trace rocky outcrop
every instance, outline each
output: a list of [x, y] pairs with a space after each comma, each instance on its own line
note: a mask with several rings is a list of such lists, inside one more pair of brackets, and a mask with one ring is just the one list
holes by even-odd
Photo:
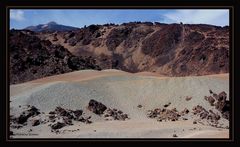
[[39, 110], [35, 107], [33, 106], [29, 106], [29, 108], [21, 113], [19, 117], [17, 117], [16, 121], [18, 122], [16, 123], [23, 124], [28, 120], [28, 118], [39, 115], [40, 114]]
[[227, 100], [227, 96], [226, 92], [222, 91], [222, 92], [218, 94], [214, 93], [211, 89], [211, 91], [209, 91], [211, 95], [212, 96], [205, 96], [205, 100], [209, 101], [209, 102], [213, 107], [214, 105], [216, 109], [222, 113], [222, 117], [226, 118], [224, 119], [229, 119], [230, 107], [230, 102], [231, 101]]
[[53, 44], [47, 40], [42, 40], [38, 38], [36, 33], [29, 31], [23, 31], [11, 30], [10, 33], [9, 49], [10, 51], [10, 84], [15, 84], [24, 82], [48, 76], [84, 69], [91, 69], [100, 70], [99, 66], [95, 62], [92, 58], [84, 57], [77, 57], [73, 55], [66, 49], [62, 46]]

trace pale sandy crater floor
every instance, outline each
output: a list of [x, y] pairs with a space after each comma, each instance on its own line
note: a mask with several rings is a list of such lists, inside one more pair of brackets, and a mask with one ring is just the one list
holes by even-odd
[[[221, 128], [217, 128], [210, 126], [199, 124], [193, 124], [193, 119], [183, 120], [172, 122], [159, 122], [155, 119], [148, 118], [146, 114], [149, 109], [162, 108], [164, 104], [171, 102], [170, 108], [175, 108], [180, 111], [186, 108], [190, 110], [196, 105], [200, 105], [207, 109], [212, 109], [208, 102], [204, 100], [204, 96], [209, 96], [209, 89], [217, 93], [224, 91], [229, 95], [229, 74], [223, 74], [206, 76], [180, 77], [166, 77], [146, 72], [134, 74], [116, 70], [106, 70], [102, 71], [84, 70], [45, 78], [10, 86], [10, 115], [19, 115], [19, 105], [32, 105], [38, 108], [42, 112], [48, 113], [49, 111], [53, 110], [58, 106], [68, 109], [83, 109], [87, 114], [92, 116], [91, 121], [94, 123], [86, 124], [79, 122], [74, 122], [74, 125], [61, 128], [58, 133], [53, 133], [47, 123], [32, 127], [30, 123], [20, 129], [11, 129], [15, 135], [10, 136], [14, 138], [229, 138], [229, 129]], [[96, 100], [111, 108], [116, 108], [128, 114], [130, 119], [123, 121], [114, 120], [108, 121], [86, 109], [90, 99]], [[229, 127], [229, 122], [225, 120], [219, 120], [224, 125]], [[189, 101], [185, 100], [186, 96], [190, 96], [193, 98]], [[142, 105], [142, 108], [138, 108], [137, 105]], [[173, 137], [174, 133], [178, 137]]]

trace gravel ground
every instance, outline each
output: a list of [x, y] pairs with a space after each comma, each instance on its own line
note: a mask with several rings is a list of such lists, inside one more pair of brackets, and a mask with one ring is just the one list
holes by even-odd
[[[163, 105], [172, 102], [168, 109], [175, 108], [179, 111], [181, 111], [185, 108], [191, 110], [194, 106], [199, 105], [203, 106], [206, 110], [213, 109], [205, 99], [204, 101], [204, 96], [210, 96], [209, 90], [211, 89], [213, 92], [218, 93], [225, 91], [229, 96], [229, 85], [228, 74], [225, 75], [226, 78], [220, 78], [216, 76], [178, 77], [165, 78], [153, 76], [144, 76], [131, 74], [127, 74], [116, 75], [112, 74], [108, 76], [101, 76], [96, 78], [73, 82], [75, 81], [64, 81], [61, 77], [57, 80], [53, 82], [35, 83], [34, 82], [10, 86], [10, 93], [11, 97], [10, 110], [10, 114], [19, 114], [18, 109], [19, 105], [32, 105], [40, 109], [41, 112], [48, 112], [55, 109], [57, 105], [65, 108], [74, 110], [77, 109], [83, 109], [87, 113], [91, 114], [86, 108], [90, 99], [93, 99], [101, 102], [108, 107], [123, 110], [123, 112], [128, 114], [132, 121], [146, 121], [150, 120], [146, 116], [147, 110], [158, 108], [163, 108]], [[92, 114], [92, 122], [102, 122], [104, 120], [98, 116]], [[193, 98], [188, 101], [184, 99], [188, 96]], [[111, 72], [110, 70], [100, 73], [105, 74]], [[137, 105], [142, 105], [142, 108], [138, 108]], [[149, 132], [143, 132], [148, 136]], [[150, 134], [151, 137], [157, 132]], [[85, 71], [82, 73], [90, 72], [92, 71]], [[110, 136], [105, 133], [105, 136]], [[141, 136], [142, 135], [134, 135], [136, 136]], [[86, 134], [81, 136], [86, 136]]]

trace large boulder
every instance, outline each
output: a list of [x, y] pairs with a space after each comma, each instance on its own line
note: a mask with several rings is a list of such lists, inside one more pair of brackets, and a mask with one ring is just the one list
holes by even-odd
[[94, 113], [99, 115], [102, 114], [103, 114], [103, 113], [107, 108], [105, 105], [95, 100], [91, 99], [89, 102], [88, 107], [88, 109]]

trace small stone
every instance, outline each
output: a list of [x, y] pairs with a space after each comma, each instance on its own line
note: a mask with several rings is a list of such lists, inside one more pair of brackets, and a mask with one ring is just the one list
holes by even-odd
[[32, 125], [32, 126], [36, 126], [40, 124], [40, 122], [37, 118], [37, 120], [33, 120]]
[[197, 122], [195, 121], [193, 121], [193, 124], [197, 124]]
[[185, 99], [186, 101], [190, 101], [192, 98], [193, 97], [188, 97], [188, 95]]
[[213, 94], [213, 91], [211, 89], [209, 90], [210, 94]]
[[179, 137], [175, 134], [173, 134], [173, 137]]
[[109, 117], [109, 114], [105, 114], [104, 117]]
[[168, 107], [171, 103], [169, 101], [169, 103], [164, 105], [164, 107]]

